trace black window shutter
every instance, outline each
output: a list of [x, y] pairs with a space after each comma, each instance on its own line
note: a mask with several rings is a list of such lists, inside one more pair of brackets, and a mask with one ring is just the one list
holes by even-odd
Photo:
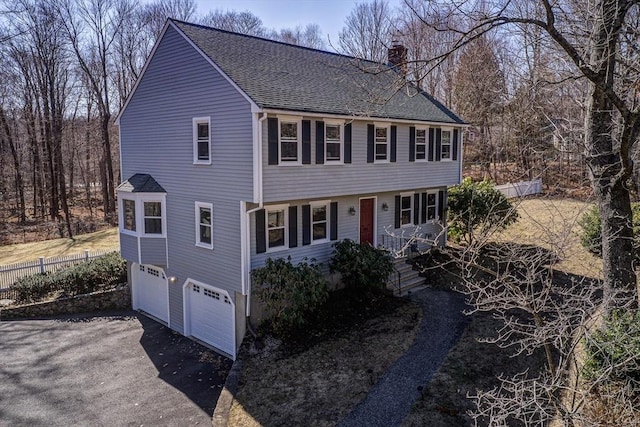
[[310, 120], [303, 120], [302, 123], [302, 164], [311, 164], [311, 143], [310, 124]]
[[428, 152], [428, 161], [433, 161], [434, 159], [434, 155], [433, 157], [434, 151], [434, 138], [435, 140], [434, 133], [434, 128], [429, 128]]
[[279, 156], [278, 151], [278, 142], [279, 138], [278, 123], [278, 118], [267, 118], [268, 126], [268, 165], [277, 165]]
[[427, 193], [421, 193], [422, 204], [421, 205], [421, 223], [423, 224], [427, 222]]
[[414, 223], [415, 225], [419, 224], [420, 215], [419, 206], [420, 198], [420, 194], [415, 192], [414, 196], [413, 205], [413, 209]]
[[265, 222], [265, 211], [266, 210], [262, 209], [255, 212], [255, 219], [256, 249], [256, 253], [262, 253], [266, 252], [266, 245]]
[[374, 161], [374, 140], [375, 128], [373, 124], [368, 124], [367, 127], [367, 163], [373, 163]]
[[410, 129], [409, 142], [409, 161], [411, 162], [415, 161], [415, 145], [416, 127], [412, 126], [408, 129]]
[[441, 221], [444, 221], [445, 201], [445, 191], [441, 189], [438, 193], [438, 216]]
[[325, 145], [324, 138], [324, 121], [317, 121], [316, 124], [316, 164], [323, 164], [324, 162]]
[[441, 159], [441, 142], [442, 130], [439, 128], [436, 129], [435, 140], [436, 144], [435, 145], [436, 150], [435, 157], [435, 161], [440, 161]]
[[302, 215], [303, 241], [303, 245], [309, 245], [311, 242], [311, 214], [310, 205], [302, 205]]
[[458, 159], [458, 150], [459, 140], [458, 142], [459, 136], [459, 130], [454, 128], [453, 133], [452, 160], [454, 160], [454, 161]]
[[297, 227], [297, 206], [290, 206], [288, 214], [289, 246], [290, 248], [294, 248], [298, 246]]
[[331, 202], [330, 205], [330, 240], [338, 240], [338, 202]]
[[397, 126], [393, 125], [391, 127], [391, 131], [390, 152], [390, 162], [396, 162], [397, 140]]
[[398, 194], [398, 196], [395, 196], [395, 219], [394, 224], [395, 228], [400, 228], [400, 223], [401, 203], [401, 198]]
[[344, 133], [345, 131], [344, 140], [344, 163], [348, 163], [348, 164], [352, 163], [352, 127], [351, 123], [344, 125]]

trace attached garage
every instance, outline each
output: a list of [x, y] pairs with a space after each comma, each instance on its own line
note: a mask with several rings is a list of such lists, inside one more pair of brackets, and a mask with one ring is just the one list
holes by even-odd
[[184, 330], [186, 336], [191, 336], [220, 350], [235, 359], [236, 348], [235, 341], [235, 306], [228, 292], [222, 289], [188, 279], [184, 287], [184, 319], [185, 325]]
[[133, 308], [144, 312], [167, 324], [169, 323], [168, 284], [166, 276], [162, 268], [150, 265], [137, 264], [133, 264], [132, 269], [132, 282], [133, 288], [132, 292], [133, 304]]

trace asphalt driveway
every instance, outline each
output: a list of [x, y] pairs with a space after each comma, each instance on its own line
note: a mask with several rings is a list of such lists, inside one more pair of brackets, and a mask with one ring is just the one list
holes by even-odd
[[44, 320], [0, 321], [0, 426], [73, 426], [77, 425], [114, 426], [169, 425], [173, 426], [210, 425], [212, 413], [230, 367], [231, 361], [147, 318], [135, 312], [129, 312], [95, 317], [76, 317], [70, 316]]

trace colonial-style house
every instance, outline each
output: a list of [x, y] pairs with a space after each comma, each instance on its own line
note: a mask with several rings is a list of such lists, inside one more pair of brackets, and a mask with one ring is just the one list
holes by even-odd
[[201, 341], [234, 358], [252, 310], [250, 270], [262, 265], [268, 257], [291, 257], [294, 263], [306, 257], [325, 263], [331, 256], [333, 242], [347, 238], [376, 245], [394, 244], [387, 230], [403, 231], [419, 225], [425, 233], [440, 231], [448, 186], [460, 183], [463, 121], [430, 96], [403, 80], [404, 47], [394, 46], [390, 51], [391, 64], [377, 64], [336, 54], [177, 21], [169, 19], [117, 121], [120, 129], [122, 183], [118, 188], [121, 255], [128, 261], [133, 306], [181, 333]]

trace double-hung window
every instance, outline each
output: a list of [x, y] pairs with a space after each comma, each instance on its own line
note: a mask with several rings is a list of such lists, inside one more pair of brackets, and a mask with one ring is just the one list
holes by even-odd
[[123, 219], [122, 224], [123, 229], [133, 232], [136, 232], [136, 217], [135, 200], [126, 199], [122, 199], [122, 208], [123, 212], [122, 215]]
[[280, 164], [300, 164], [301, 150], [301, 121], [295, 118], [287, 118], [281, 117], [279, 120], [279, 126]]
[[427, 160], [427, 150], [428, 144], [427, 146], [428, 141], [427, 136], [427, 129], [423, 128], [423, 129], [418, 128], [414, 131], [416, 132], [415, 139], [415, 160]]
[[194, 164], [211, 164], [211, 142], [210, 121], [210, 117], [201, 117], [192, 119], [193, 127], [193, 160]]
[[287, 247], [287, 210], [288, 206], [274, 206], [266, 208], [266, 213], [265, 217], [266, 221], [267, 245], [267, 250], [276, 250], [282, 248]]
[[329, 122], [325, 121], [325, 148], [326, 152], [325, 155], [326, 163], [342, 163], [342, 148], [344, 139], [343, 124], [334, 122]]
[[[422, 202], [426, 204], [423, 208], [426, 213], [426, 221], [432, 221], [437, 219], [437, 199], [438, 201], [437, 193], [426, 193], [426, 201], [424, 198]], [[424, 213], [423, 216], [424, 218]]]
[[442, 130], [441, 135], [441, 160], [451, 160], [452, 133], [452, 130]]
[[412, 224], [413, 202], [413, 193], [402, 193], [400, 196], [400, 226]]
[[162, 203], [159, 201], [143, 201], [144, 223], [144, 234], [147, 235], [153, 234], [154, 235], [159, 235], [163, 234], [162, 225]]
[[310, 203], [311, 217], [311, 231], [312, 243], [317, 243], [324, 242], [329, 240], [329, 202], [325, 201], [320, 202], [314, 202]]
[[209, 249], [213, 249], [212, 230], [212, 204], [208, 203], [196, 202], [195, 205], [196, 233], [196, 246], [197, 246]]
[[375, 125], [374, 144], [375, 142], [375, 162], [384, 162], [389, 161], [390, 141], [390, 131], [389, 126], [381, 125]]

